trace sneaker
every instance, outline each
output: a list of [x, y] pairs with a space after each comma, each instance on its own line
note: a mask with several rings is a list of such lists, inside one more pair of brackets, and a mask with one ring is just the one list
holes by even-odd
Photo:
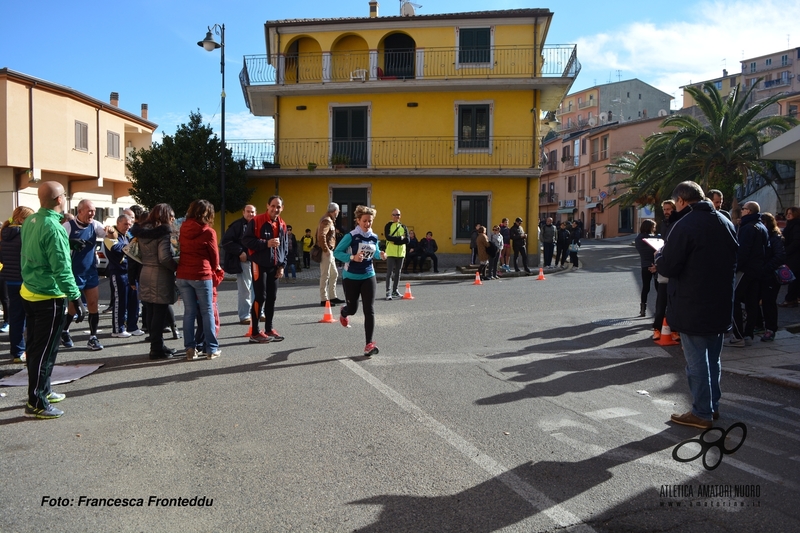
[[331, 305], [334, 305], [338, 304], [340, 305], [346, 303], [344, 300], [338, 298], [334, 298], [330, 300]]
[[387, 291], [386, 294], [386, 299], [387, 301], [391, 301], [392, 299], [392, 295], [391, 291]]
[[400, 291], [394, 290], [392, 293], [392, 297], [394, 298], [398, 298], [398, 299], [402, 298], [402, 295], [398, 292]]
[[57, 403], [63, 401], [66, 397], [66, 395], [64, 394], [57, 393], [53, 391], [50, 391], [52, 392], [48, 394], [47, 399], [50, 403]]
[[272, 338], [268, 336], [263, 332], [258, 332], [260, 333], [255, 334], [250, 337], [249, 342], [254, 343], [267, 343], [271, 342]]
[[375, 343], [371, 342], [365, 346], [364, 352], [364, 356], [366, 357], [370, 357], [379, 353], [379, 351]]
[[344, 315], [343, 312], [344, 312], [344, 308], [342, 308], [342, 313], [340, 313], [340, 322], [343, 327], [348, 328], [350, 327], [350, 322], [349, 317]]
[[266, 333], [266, 336], [271, 339], [269, 340], [272, 342], [278, 342], [283, 341], [285, 337], [281, 336], [276, 330], [272, 329], [270, 332]]
[[209, 360], [214, 359], [215, 359], [221, 356], [221, 350], [219, 349], [215, 350], [211, 353], [206, 355]]
[[121, 332], [115, 333], [112, 332], [111, 336], [115, 338], [128, 338], [132, 336], [132, 334], [126, 331], [122, 330]]
[[704, 429], [708, 429], [712, 427], [712, 421], [702, 419], [696, 416], [691, 411], [681, 415], [675, 414], [670, 415], [671, 421], [677, 424]]
[[132, 336], [141, 336], [145, 334], [145, 332], [144, 331], [140, 329], [136, 329], [136, 330], [129, 332]]
[[12, 362], [15, 363], [26, 363], [27, 357], [26, 353], [24, 351], [20, 356], [12, 358]]
[[245, 318], [240, 320], [240, 324], [245, 325], [250, 325], [251, 323], [251, 318], [249, 317]]
[[654, 329], [652, 340], [660, 340], [661, 336], [661, 333], [659, 329]]
[[0, 328], [0, 333], [7, 333], [9, 330], [9, 324], [6, 322], [4, 322]]
[[763, 342], [771, 342], [775, 340], [775, 334], [774, 332], [770, 330], [766, 330], [764, 334], [761, 338], [762, 343]]
[[741, 338], [732, 337], [728, 340], [727, 345], [733, 347], [744, 347], [746, 346], [745, 339]]
[[680, 335], [678, 332], [671, 332], [671, 340], [675, 342], [681, 342]]
[[92, 351], [98, 351], [103, 349], [104, 347], [103, 346], [97, 338], [97, 337], [93, 336], [89, 338], [87, 345]]
[[42, 419], [52, 419], [61, 417], [64, 413], [64, 412], [51, 405], [50, 405], [45, 409], [38, 408], [40, 409], [35, 408], [29, 403], [27, 403], [25, 409], [24, 414], [26, 417], [30, 417]]
[[61, 337], [61, 341], [63, 346], [67, 348], [70, 348], [74, 346], [74, 343], [69, 332], [67, 331], [63, 331]]
[[196, 348], [187, 348], [186, 351], [186, 359], [189, 361], [193, 361], [201, 359], [202, 355], [197, 352]]
[[113, 309], [112, 310], [112, 306], [108, 305], [103, 311], [100, 312], [103, 314], [111, 313]]

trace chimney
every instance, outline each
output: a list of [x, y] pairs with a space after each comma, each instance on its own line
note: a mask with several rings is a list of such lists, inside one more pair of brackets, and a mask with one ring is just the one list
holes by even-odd
[[110, 97], [110, 104], [115, 107], [118, 107], [119, 103], [119, 94], [116, 92], [111, 92]]
[[377, 18], [378, 16], [378, 11], [379, 3], [375, 0], [371, 0], [369, 3], [369, 17], [372, 18]]
[[148, 119], [148, 104], [144, 103], [141, 106], [141, 117], [146, 120]]
[[723, 69], [723, 77], [727, 77], [728, 75], [728, 71], [725, 69]]

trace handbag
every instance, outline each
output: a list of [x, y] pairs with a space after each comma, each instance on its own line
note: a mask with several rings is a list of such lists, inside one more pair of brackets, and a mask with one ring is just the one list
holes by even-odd
[[784, 264], [776, 268], [775, 275], [778, 281], [782, 285], [786, 285], [792, 282], [796, 279], [792, 271], [788, 266]]
[[140, 263], [142, 263], [140, 246], [137, 238], [133, 238], [130, 242], [123, 247], [123, 253], [130, 258]]
[[322, 253], [323, 253], [322, 249], [319, 245], [315, 244], [314, 244], [311, 249], [310, 253], [310, 257], [314, 262], [321, 263], [322, 257]]
[[579, 250], [579, 245], [576, 243], [574, 243], [569, 245], [569, 252], [573, 253], [577, 253]]
[[490, 241], [488, 246], [487, 247], [487, 253], [490, 258], [494, 258], [497, 254], [498, 253], [498, 249], [497, 245], [493, 242]]

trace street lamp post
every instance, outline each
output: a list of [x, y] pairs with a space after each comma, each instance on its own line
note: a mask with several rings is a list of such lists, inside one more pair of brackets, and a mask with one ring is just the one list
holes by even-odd
[[[224, 25], [215, 24], [211, 27], [209, 27], [205, 39], [197, 43], [201, 47], [210, 52], [216, 49], [221, 49], [221, 69], [222, 81], [221, 104], [221, 169], [220, 173], [221, 189], [221, 231], [225, 232], [225, 218], [226, 206], [225, 202], [226, 194], [226, 169], [225, 121], [225, 27]], [[218, 43], [214, 40], [213, 33], [221, 36], [221, 43]]]

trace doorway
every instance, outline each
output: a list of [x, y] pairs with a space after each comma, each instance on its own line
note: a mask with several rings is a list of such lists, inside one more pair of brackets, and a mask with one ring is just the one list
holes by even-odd
[[353, 215], [357, 206], [362, 205], [368, 206], [368, 189], [364, 187], [356, 187], [352, 188], [332, 188], [332, 201], [340, 205], [340, 210], [339, 216], [335, 222], [336, 227], [344, 234], [353, 230], [355, 226]]
[[384, 66], [382, 79], [413, 79], [415, 76], [415, 41], [409, 36], [401, 33], [397, 33], [388, 36], [384, 41]]
[[341, 164], [350, 167], [367, 168], [367, 125], [368, 107], [335, 107], [333, 112], [331, 165]]

